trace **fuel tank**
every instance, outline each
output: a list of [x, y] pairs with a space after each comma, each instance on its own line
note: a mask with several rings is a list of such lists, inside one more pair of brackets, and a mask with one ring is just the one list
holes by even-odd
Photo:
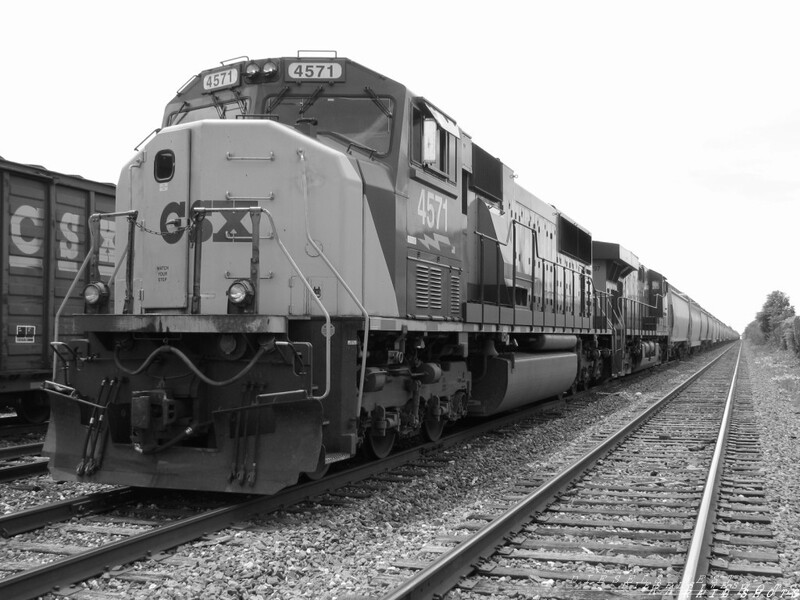
[[474, 382], [472, 393], [474, 402], [470, 406], [470, 415], [485, 416], [505, 411], [555, 396], [569, 389], [576, 378], [578, 361], [575, 352], [549, 352], [540, 354], [513, 353], [487, 357], [485, 373]]

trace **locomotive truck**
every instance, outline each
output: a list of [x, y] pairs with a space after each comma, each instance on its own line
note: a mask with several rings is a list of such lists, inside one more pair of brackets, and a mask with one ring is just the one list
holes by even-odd
[[[93, 228], [116, 222], [116, 272], [104, 278], [91, 260], [83, 312], [62, 316], [64, 335], [53, 343], [58, 365], [45, 387], [52, 400], [52, 417], [45, 447], [53, 477], [129, 485], [269, 494], [296, 482], [299, 476], [320, 477], [330, 465], [363, 451], [374, 457], [387, 456], [398, 438], [418, 435], [436, 441], [446, 425], [468, 416], [485, 417], [664, 361], [670, 354], [670, 316], [668, 281], [617, 244], [598, 244], [580, 223], [515, 183], [513, 170], [476, 143], [446, 111], [399, 83], [346, 58], [328, 54], [228, 62], [192, 77], [166, 106], [162, 127], [144, 142], [120, 174], [114, 213], [92, 215]], [[713, 342], [731, 337], [718, 327]], [[66, 332], [90, 332], [73, 342]]]

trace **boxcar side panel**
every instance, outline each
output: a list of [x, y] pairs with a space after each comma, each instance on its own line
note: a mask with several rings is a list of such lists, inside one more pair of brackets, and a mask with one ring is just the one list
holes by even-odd
[[[53, 336], [54, 316], [73, 281], [90, 247], [87, 221], [92, 212], [113, 212], [115, 186], [60, 174], [37, 167], [0, 160], [0, 201], [2, 208], [0, 226], [0, 292], [2, 296], [0, 307], [0, 395], [39, 388], [41, 380], [51, 370], [51, 354], [49, 344]], [[114, 234], [114, 223], [103, 222], [101, 234], [101, 275], [110, 276]], [[82, 312], [83, 306], [81, 295], [86, 279], [76, 286], [64, 313]]]

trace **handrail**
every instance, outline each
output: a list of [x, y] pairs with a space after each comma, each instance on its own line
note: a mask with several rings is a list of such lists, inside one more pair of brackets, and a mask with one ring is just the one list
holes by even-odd
[[[370, 330], [370, 316], [367, 310], [352, 291], [344, 279], [313, 238], [310, 231], [310, 222], [308, 206], [308, 181], [305, 152], [300, 148], [297, 152], [302, 168], [302, 186], [307, 240], [323, 260], [339, 282], [350, 296], [364, 317], [364, 337], [362, 351], [362, 361], [357, 402], [357, 410], [360, 414], [362, 404], [365, 380], [368, 342]], [[329, 344], [329, 338], [326, 334], [327, 339]]]
[[[517, 240], [517, 226], [528, 230], [532, 235], [532, 259], [542, 261], [542, 312], [548, 312], [544, 302], [547, 296], [545, 266], [551, 265], [553, 269], [553, 286], [552, 295], [553, 299], [552, 314], [559, 314], [557, 283], [558, 271], [562, 274], [564, 285], [560, 296], [564, 316], [570, 308], [573, 318], [576, 311], [576, 305], [584, 306], [582, 293], [580, 303], [575, 303], [575, 295], [580, 281], [587, 281], [594, 288], [591, 277], [580, 269], [553, 261], [540, 255], [538, 245], [538, 235], [534, 228], [513, 218], [509, 223], [510, 233], [506, 236], [511, 238], [515, 255]], [[485, 303], [483, 295], [484, 284], [483, 253], [483, 241], [487, 240], [496, 244], [499, 255], [501, 246], [509, 246], [509, 241], [503, 241], [474, 229], [473, 233], [480, 239], [480, 277], [479, 286], [481, 290], [481, 305]], [[516, 256], [512, 256], [512, 289], [517, 290], [517, 263]], [[571, 295], [567, 293], [567, 282], [570, 275], [573, 287]], [[532, 269], [534, 273], [530, 281], [535, 286], [535, 261]], [[498, 265], [498, 286], [502, 275]], [[515, 294], [512, 294], [511, 305], [515, 306]], [[532, 309], [532, 299], [526, 307]], [[498, 291], [497, 304], [501, 305]], [[535, 289], [531, 287], [532, 297]], [[588, 302], [586, 307], [591, 310]], [[568, 298], [571, 302], [568, 308]]]
[[[78, 282], [89, 264], [96, 256], [99, 251], [99, 223], [101, 218], [109, 219], [124, 216], [133, 224], [138, 216], [138, 210], [104, 213], [94, 213], [89, 218], [90, 248], [83, 262], [77, 272], [55, 315], [54, 320], [53, 342], [59, 342], [59, 322], [62, 314], [67, 305]], [[133, 233], [133, 226], [130, 226], [128, 242], [122, 256], [127, 256], [128, 266], [126, 277], [126, 297], [130, 294], [133, 253], [132, 249]], [[57, 361], [54, 355], [52, 376], [55, 381], [57, 370]]]
[[[281, 240], [272, 214], [266, 208], [255, 206], [251, 207], [207, 208], [193, 208], [192, 213], [192, 220], [202, 220], [208, 213], [219, 212], [245, 212], [249, 213], [254, 222], [253, 235], [253, 251], [257, 253], [258, 239], [257, 223], [259, 215], [264, 214], [269, 219], [274, 239], [314, 301], [323, 313], [326, 323], [323, 333], [325, 340], [326, 365], [325, 370], [325, 386], [324, 393], [318, 396], [309, 396], [313, 399], [322, 400], [330, 394], [331, 368], [331, 344], [330, 340], [332, 328], [330, 316], [318, 296]], [[260, 270], [260, 263], [254, 258], [255, 264], [254, 268]], [[197, 244], [202, 244], [199, 239]]]

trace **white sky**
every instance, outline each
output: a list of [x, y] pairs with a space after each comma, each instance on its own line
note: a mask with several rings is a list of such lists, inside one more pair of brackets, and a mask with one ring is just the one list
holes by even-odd
[[160, 124], [163, 107], [193, 74], [240, 55], [258, 58], [295, 55], [298, 50], [332, 50], [399, 81], [432, 101], [460, 123], [479, 145], [515, 169], [523, 186], [585, 226], [597, 240], [618, 242], [741, 333], [774, 289], [786, 292], [800, 312], [798, 257], [800, 218], [800, 3], [787, 1], [671, 1], [409, 0], [402, 2], [300, 0], [296, 2], [127, 1], [44, 1], [4, 4], [0, 37], [0, 157], [113, 183], [136, 145]]

